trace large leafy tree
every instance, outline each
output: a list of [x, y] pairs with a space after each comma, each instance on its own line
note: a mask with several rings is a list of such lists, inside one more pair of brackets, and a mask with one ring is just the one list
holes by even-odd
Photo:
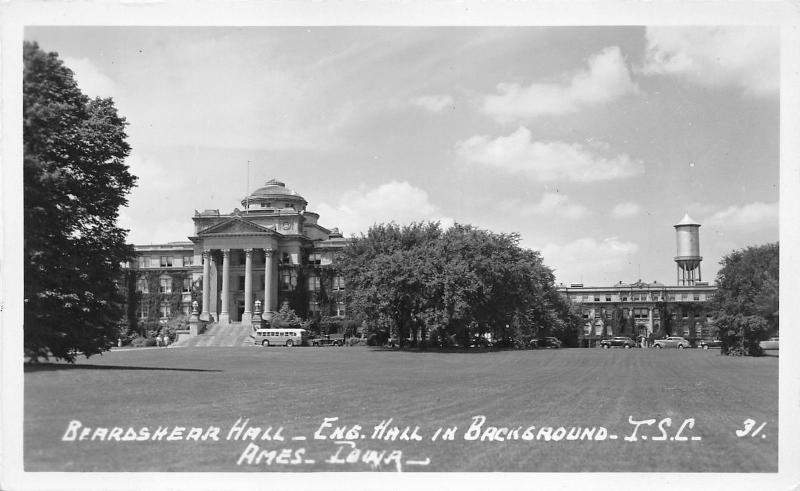
[[376, 225], [349, 245], [342, 253], [340, 267], [347, 281], [351, 312], [373, 323], [392, 328], [402, 344], [407, 337], [425, 339], [432, 333], [467, 344], [471, 336], [491, 332], [496, 336], [511, 335], [528, 338], [553, 334], [564, 334], [575, 327], [578, 317], [555, 289], [553, 272], [543, 264], [539, 253], [518, 247], [519, 239], [516, 234], [496, 234], [467, 225], [457, 224], [443, 231], [438, 223], [414, 223], [403, 227], [392, 223]]
[[758, 342], [771, 334], [776, 333], [779, 327], [778, 309], [779, 261], [779, 243], [773, 243], [730, 252], [721, 262], [722, 267], [717, 274], [718, 290], [714, 298], [712, 306], [715, 311], [714, 322], [723, 341], [723, 351], [743, 352], [749, 354], [756, 354], [760, 352]]
[[107, 349], [116, 341], [118, 323], [124, 315], [123, 299], [117, 282], [122, 280], [121, 264], [132, 258], [132, 250], [126, 243], [126, 230], [117, 227], [118, 209], [127, 204], [126, 195], [135, 184], [136, 177], [130, 174], [124, 160], [130, 151], [124, 130], [126, 122], [117, 112], [111, 99], [90, 99], [79, 90], [72, 73], [54, 53], [45, 53], [34, 42], [24, 44], [23, 101], [24, 168], [24, 344], [26, 355], [35, 360], [51, 357], [73, 361], [78, 354], [89, 356]]

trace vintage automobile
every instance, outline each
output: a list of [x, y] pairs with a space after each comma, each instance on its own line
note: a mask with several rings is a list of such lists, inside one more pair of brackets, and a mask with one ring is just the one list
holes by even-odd
[[768, 340], [759, 342], [759, 346], [764, 350], [779, 350], [779, 337], [772, 337]]
[[688, 348], [691, 346], [688, 340], [682, 337], [670, 336], [664, 339], [655, 340], [653, 346], [658, 349], [667, 348], [672, 348], [683, 349]]
[[600, 347], [607, 349], [614, 347], [622, 347], [628, 349], [636, 347], [636, 342], [629, 337], [618, 336], [608, 339], [604, 339], [600, 341]]
[[327, 335], [322, 335], [309, 339], [312, 346], [317, 346], [321, 347], [328, 346], [344, 346], [344, 336], [341, 334], [331, 334]]
[[699, 343], [699, 347], [706, 350], [713, 348], [720, 348], [722, 345], [722, 341], [719, 339], [715, 339], [711, 340], [701, 340]]
[[535, 341], [535, 348], [550, 348], [557, 349], [562, 347], [562, 341], [555, 337], [544, 337], [546, 338], [539, 339]]

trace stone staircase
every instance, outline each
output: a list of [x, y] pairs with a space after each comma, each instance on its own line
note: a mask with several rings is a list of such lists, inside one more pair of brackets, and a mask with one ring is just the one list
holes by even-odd
[[225, 347], [254, 346], [252, 336], [253, 330], [251, 326], [238, 323], [225, 324], [209, 323], [204, 333], [197, 336], [184, 339], [173, 344], [172, 347]]

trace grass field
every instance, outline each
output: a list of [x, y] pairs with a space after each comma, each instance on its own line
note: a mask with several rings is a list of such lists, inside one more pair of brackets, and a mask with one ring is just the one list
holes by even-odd
[[[725, 358], [713, 350], [616, 350], [580, 349], [462, 353], [418, 353], [359, 348], [249, 348], [122, 349], [72, 365], [52, 364], [25, 368], [24, 462], [26, 471], [353, 471], [391, 470], [416, 471], [547, 471], [776, 472], [778, 463], [778, 358]], [[160, 425], [170, 433], [183, 426], [181, 440], [110, 441], [94, 428], [130, 428], [141, 437], [145, 426], [151, 436]], [[283, 441], [226, 439], [231, 428], [240, 416], [261, 429], [257, 438], [264, 436], [266, 427], [282, 427]], [[390, 418], [399, 431], [393, 440], [373, 434], [375, 425]], [[63, 441], [72, 420], [88, 428], [85, 440]], [[369, 450], [386, 451], [378, 468], [361, 461]], [[477, 434], [486, 440], [471, 440], [470, 426], [478, 415], [487, 418]], [[634, 442], [626, 440], [635, 430], [628, 420], [656, 419], [656, 424], [639, 426]], [[206, 441], [187, 440], [193, 426], [208, 435]], [[416, 426], [420, 440], [404, 440], [401, 435], [407, 425], [411, 434]], [[736, 436], [747, 418], [755, 422], [748, 435]], [[564, 437], [572, 427], [579, 428], [577, 441]], [[657, 441], [659, 421], [666, 432], [664, 441]], [[487, 432], [488, 426], [507, 427], [508, 431]], [[451, 440], [443, 440], [444, 433], [455, 426]], [[340, 418], [321, 429], [324, 418]], [[213, 441], [214, 426], [219, 428], [219, 441]], [[337, 435], [332, 434], [336, 426], [348, 426]]]

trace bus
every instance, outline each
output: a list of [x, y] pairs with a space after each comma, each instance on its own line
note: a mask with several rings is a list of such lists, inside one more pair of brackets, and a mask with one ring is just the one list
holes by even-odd
[[292, 347], [305, 344], [307, 339], [307, 331], [304, 329], [285, 328], [281, 329], [270, 328], [266, 329], [257, 329], [254, 336], [254, 344], [266, 347], [272, 345]]

